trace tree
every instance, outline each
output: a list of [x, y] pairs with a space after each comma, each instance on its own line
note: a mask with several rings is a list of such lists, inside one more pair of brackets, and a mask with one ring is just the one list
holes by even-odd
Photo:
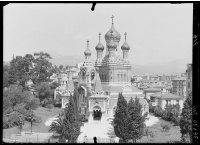
[[36, 85], [36, 89], [38, 92], [39, 97], [40, 101], [40, 102], [44, 104], [44, 100], [46, 99], [47, 100], [47, 104], [52, 96], [53, 98], [53, 94], [51, 93], [53, 93], [50, 87], [50, 84], [46, 82], [42, 82]]
[[10, 86], [9, 85], [9, 66], [7, 65], [3, 65], [3, 88], [6, 87]]
[[189, 96], [187, 96], [186, 100], [185, 100], [183, 109], [182, 110], [180, 121], [180, 129], [181, 129], [180, 131], [182, 135], [182, 137], [181, 137], [183, 142], [192, 142], [192, 93], [190, 93]]
[[131, 78], [131, 83], [132, 85], [135, 81], [135, 78]]
[[34, 83], [38, 83], [42, 82], [49, 81], [50, 73], [49, 74], [51, 67], [52, 69], [52, 63], [49, 62], [49, 59], [52, 59], [50, 55], [47, 53], [40, 52], [38, 53], [34, 53], [34, 55], [36, 58], [34, 60], [35, 65], [34, 70], [33, 69], [35, 75], [34, 79]]
[[63, 123], [63, 135], [65, 139], [68, 139], [69, 143], [75, 143], [80, 133], [80, 124], [79, 119], [76, 114], [76, 110], [75, 105], [72, 94], [70, 97], [69, 104], [69, 105], [66, 109], [65, 107], [65, 111]]
[[127, 102], [123, 96], [122, 93], [119, 93], [119, 95], [116, 109], [113, 122], [114, 124], [114, 131], [117, 137], [118, 137], [124, 141], [122, 142], [128, 142], [128, 139], [131, 138], [127, 135], [129, 135], [127, 131], [128, 129], [129, 116], [128, 115]]
[[59, 69], [62, 70], [64, 66], [62, 64], [61, 66], [60, 64]]
[[136, 142], [137, 139], [141, 139], [142, 138], [145, 126], [145, 120], [146, 114], [144, 117], [142, 114], [142, 106], [139, 102], [139, 100], [136, 96], [135, 101], [131, 98], [128, 103], [128, 112], [130, 119], [129, 124], [128, 131], [130, 138], [128, 138], [133, 140], [133, 142]]
[[32, 128], [33, 124], [36, 120], [36, 119], [35, 115], [33, 111], [29, 111], [26, 116], [26, 120], [31, 123], [31, 134], [32, 132]]
[[63, 137], [64, 133], [63, 135], [63, 115], [62, 117], [59, 113], [58, 119], [54, 120], [50, 126], [49, 132], [54, 132], [58, 134], [59, 136], [58, 137], [59, 139], [63, 139], [64, 135]]

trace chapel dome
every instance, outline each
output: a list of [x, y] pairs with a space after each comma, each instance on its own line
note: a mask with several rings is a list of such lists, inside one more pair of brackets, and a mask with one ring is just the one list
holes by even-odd
[[89, 40], [87, 40], [87, 48], [84, 53], [86, 55], [91, 55], [91, 52], [89, 48]]
[[130, 50], [130, 46], [125, 42], [121, 47], [122, 50]]
[[86, 49], [84, 53], [86, 55], [91, 55], [91, 51], [88, 49]]
[[104, 50], [104, 46], [99, 42], [95, 48], [97, 50]]
[[111, 29], [113, 32], [112, 36], [113, 34], [113, 38], [114, 42], [120, 43], [119, 42], [121, 38], [121, 37], [120, 33], [114, 28], [114, 25], [112, 25], [110, 29], [105, 35], [105, 39], [108, 44], [111, 40]]
[[108, 49], [116, 48], [117, 46], [118, 45], [114, 42], [113, 33], [113, 32], [112, 29], [110, 33], [111, 39], [107, 44]]

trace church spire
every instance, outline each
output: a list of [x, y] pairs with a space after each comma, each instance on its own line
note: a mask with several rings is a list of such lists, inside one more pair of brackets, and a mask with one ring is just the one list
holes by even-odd
[[102, 89], [101, 81], [99, 77], [99, 69], [97, 66], [96, 71], [97, 73], [96, 78], [96, 79], [94, 87], [94, 91], [95, 93], [99, 93], [103, 92], [103, 87]]

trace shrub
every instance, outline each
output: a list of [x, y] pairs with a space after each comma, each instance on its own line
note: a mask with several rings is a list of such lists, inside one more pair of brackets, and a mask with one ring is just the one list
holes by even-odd
[[155, 106], [150, 105], [149, 107], [149, 111], [152, 113], [154, 113]]
[[151, 131], [150, 130], [149, 134], [152, 140], [155, 136], [155, 134]]
[[158, 117], [161, 117], [163, 113], [163, 111], [161, 107], [160, 106], [156, 106], [154, 110], [154, 115]]
[[46, 108], [48, 108], [50, 112], [50, 109], [52, 109], [54, 106], [52, 104], [48, 104], [47, 103]]
[[170, 129], [170, 125], [168, 124], [161, 124], [161, 126], [164, 132], [168, 132]]
[[146, 117], [147, 117], [149, 113], [147, 112], [145, 112], [143, 116]]
[[150, 133], [147, 127], [144, 131], [144, 135], [143, 133], [144, 136], [149, 136], [149, 132]]
[[3, 115], [3, 129], [5, 129], [9, 128], [9, 126], [8, 117], [5, 115]]
[[180, 124], [180, 117], [176, 117], [174, 122], [175, 124], [175, 126], [179, 126]]
[[81, 114], [80, 117], [80, 121], [83, 122], [87, 122], [88, 120], [84, 114]]
[[9, 115], [8, 120], [9, 124], [9, 127], [19, 125], [19, 120], [20, 122], [19, 117], [19, 113], [18, 112], [14, 112], [10, 114]]
[[38, 116], [33, 117], [35, 118], [35, 123], [41, 123], [42, 122], [42, 118]]
[[170, 119], [170, 113], [168, 111], [164, 110], [162, 115], [162, 119], [166, 121], [169, 121]]

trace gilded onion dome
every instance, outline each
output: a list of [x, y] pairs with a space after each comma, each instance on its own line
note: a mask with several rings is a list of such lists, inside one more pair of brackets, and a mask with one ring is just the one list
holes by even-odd
[[99, 33], [99, 42], [95, 48], [97, 50], [102, 50], [103, 51], [104, 50], [104, 46], [102, 45], [100, 41], [100, 37], [101, 33]]
[[108, 49], [113, 48], [115, 49], [117, 46], [116, 42], [115, 44], [114, 42], [112, 34], [114, 32], [111, 30], [110, 34], [111, 32], [111, 39], [109, 43], [107, 43], [107, 45]]
[[112, 25], [110, 29], [105, 35], [105, 39], [107, 43], [111, 41], [111, 33], [110, 33], [112, 29], [113, 33], [113, 35], [112, 33], [114, 41], [115, 42], [119, 43], [120, 39], [121, 39], [121, 35], [120, 34], [114, 27], [114, 25], [113, 20], [114, 16], [110, 17], [112, 18]]
[[121, 47], [122, 50], [130, 50], [130, 46], [128, 45], [126, 41], [126, 37], [127, 33], [125, 32], [124, 36], [125, 34], [125, 41], [123, 45]]
[[89, 40], [87, 40], [87, 48], [84, 53], [86, 55], [91, 55], [91, 51], [89, 49]]

